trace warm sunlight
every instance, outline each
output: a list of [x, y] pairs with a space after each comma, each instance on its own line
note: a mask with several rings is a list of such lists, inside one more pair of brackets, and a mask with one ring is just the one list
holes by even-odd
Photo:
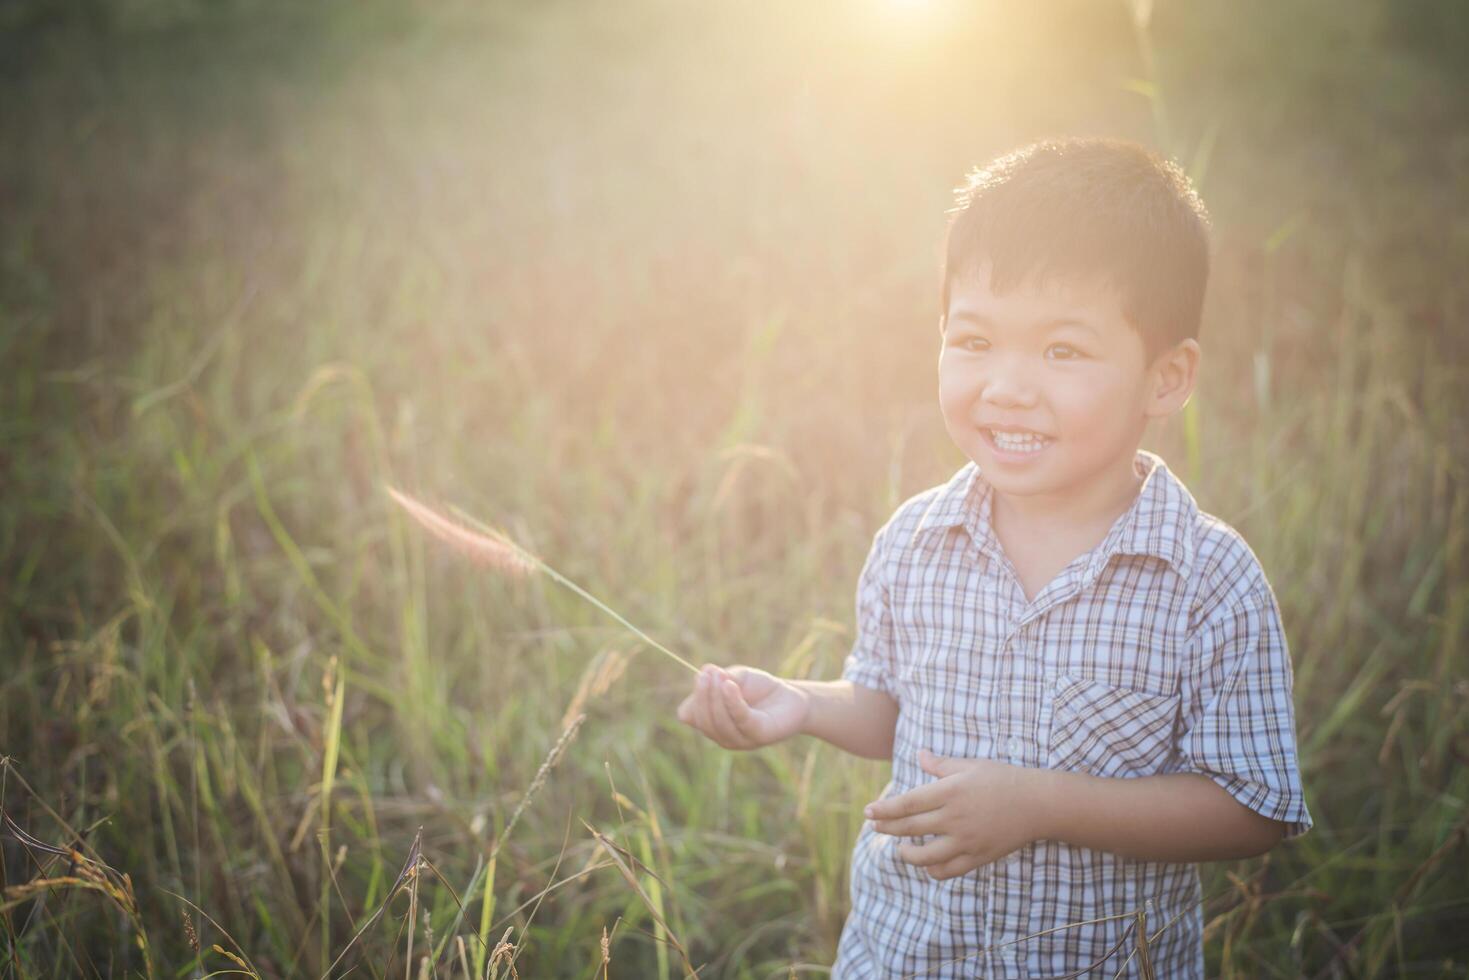
[[952, 24], [957, 13], [956, 0], [868, 0], [867, 6], [871, 17], [880, 29], [891, 32], [890, 39], [896, 41], [909, 40], [914, 37], [937, 32]]
[[1469, 529], [1469, 152], [1469, 3], [1371, 0], [558, 0], [554, 3], [248, 0], [0, 0], [0, 976], [560, 978], [1157, 977], [1468, 977]]

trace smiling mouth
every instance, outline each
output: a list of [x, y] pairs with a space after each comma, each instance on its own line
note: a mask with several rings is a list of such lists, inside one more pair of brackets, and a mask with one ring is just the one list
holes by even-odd
[[1000, 430], [985, 426], [982, 430], [989, 442], [997, 449], [1007, 454], [1016, 455], [1026, 455], [1038, 453], [1047, 447], [1055, 439], [1027, 430]]

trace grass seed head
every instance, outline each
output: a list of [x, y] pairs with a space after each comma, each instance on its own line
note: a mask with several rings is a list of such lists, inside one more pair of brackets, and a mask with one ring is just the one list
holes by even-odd
[[503, 535], [491, 535], [465, 526], [390, 485], [386, 490], [391, 498], [429, 533], [459, 551], [476, 564], [512, 575], [526, 575], [537, 567], [526, 552]]

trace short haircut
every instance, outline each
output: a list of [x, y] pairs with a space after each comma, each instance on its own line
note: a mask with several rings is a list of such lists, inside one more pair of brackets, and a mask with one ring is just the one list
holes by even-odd
[[942, 292], [943, 316], [947, 316], [951, 283], [959, 276], [976, 275], [987, 262], [990, 268], [990, 288], [1001, 294], [1026, 281], [1100, 282], [1116, 290], [1124, 316], [1139, 331], [1149, 358], [1198, 333], [1209, 268], [1208, 212], [1181, 168], [1136, 143], [1108, 139], [1074, 138], [1042, 141], [1011, 152], [972, 172], [957, 193], [945, 251]]

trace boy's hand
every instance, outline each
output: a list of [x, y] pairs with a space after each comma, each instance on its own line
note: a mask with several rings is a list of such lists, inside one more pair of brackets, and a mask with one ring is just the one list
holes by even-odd
[[809, 700], [805, 693], [787, 681], [755, 668], [736, 666], [727, 670], [706, 664], [699, 675], [693, 691], [678, 707], [677, 716], [680, 721], [693, 727], [724, 748], [745, 750], [758, 748], [784, 739], [801, 731], [808, 714]]
[[874, 802], [865, 808], [865, 815], [874, 821], [874, 830], [890, 835], [912, 837], [930, 835], [935, 838], [922, 846], [911, 841], [901, 845], [898, 852], [905, 861], [925, 868], [931, 877], [941, 880], [959, 876], [996, 860], [1046, 835], [1039, 827], [1041, 812], [1038, 776], [1044, 772], [989, 760], [941, 758], [921, 749], [919, 759], [923, 771], [939, 779], [902, 794]]

